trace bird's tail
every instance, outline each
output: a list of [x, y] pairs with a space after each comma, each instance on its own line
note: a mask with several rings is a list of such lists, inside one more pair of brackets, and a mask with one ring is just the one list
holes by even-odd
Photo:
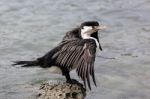
[[21, 65], [21, 67], [31, 67], [40, 65], [38, 61], [39, 60], [34, 60], [36, 61], [15, 61], [14, 64], [11, 65]]

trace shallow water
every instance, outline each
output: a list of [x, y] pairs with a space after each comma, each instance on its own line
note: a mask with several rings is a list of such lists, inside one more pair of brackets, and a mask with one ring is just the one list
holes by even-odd
[[[95, 64], [96, 79], [98, 84], [96, 89], [93, 85], [93, 90], [88, 93], [86, 99], [149, 99], [150, 97], [150, 52], [150, 7], [150, 0], [94, 0], [96, 1], [88, 0], [54, 0], [0, 0], [0, 80], [0, 99], [23, 99], [32, 98], [35, 94], [34, 90], [39, 82], [44, 81], [56, 79], [60, 79], [65, 80], [62, 76], [51, 74], [46, 70], [38, 68], [29, 68], [11, 67], [12, 61], [19, 60], [35, 59], [37, 57], [41, 56], [52, 48], [59, 42], [60, 42], [65, 32], [79, 25], [81, 22], [89, 20], [95, 20], [99, 22], [108, 26], [106, 30], [99, 33], [100, 40], [103, 47], [103, 51], [98, 53]], [[72, 72], [71, 76], [74, 78], [78, 78], [75, 72]]]

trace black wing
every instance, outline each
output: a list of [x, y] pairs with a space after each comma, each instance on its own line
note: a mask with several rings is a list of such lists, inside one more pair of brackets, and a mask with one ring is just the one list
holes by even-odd
[[90, 81], [90, 75], [92, 76], [94, 84], [96, 85], [96, 83], [94, 73], [94, 65], [96, 49], [96, 44], [94, 40], [90, 39], [80, 40], [81, 39], [76, 40], [78, 39], [70, 41], [65, 42], [65, 43], [57, 53], [53, 54], [52, 59], [55, 60], [55, 64], [59, 65], [60, 66], [66, 67], [69, 71], [70, 70], [73, 68], [77, 68], [76, 70], [78, 74], [84, 82], [85, 87], [86, 86], [86, 82], [91, 90]]

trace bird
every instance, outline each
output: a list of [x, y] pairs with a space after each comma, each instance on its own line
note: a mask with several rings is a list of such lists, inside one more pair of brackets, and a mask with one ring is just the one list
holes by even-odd
[[102, 49], [98, 36], [98, 31], [101, 30], [105, 29], [107, 27], [104, 25], [98, 25], [100, 24], [96, 21], [85, 21], [78, 27], [66, 33], [62, 40], [58, 45], [42, 56], [35, 59], [36, 60], [22, 61], [14, 61], [13, 65], [21, 65], [21, 67], [32, 67], [37, 66], [43, 68], [49, 69], [56, 73], [58, 72], [65, 76], [67, 84], [68, 83], [72, 83], [72, 84], [76, 82], [76, 80], [70, 78], [70, 71], [72, 71], [74, 69], [76, 69], [77, 74], [82, 80], [86, 89], [87, 84], [89, 86], [87, 87], [91, 90], [90, 78], [92, 78], [93, 81], [95, 86], [97, 86], [96, 83], [94, 69], [94, 65], [97, 49], [103, 50]]

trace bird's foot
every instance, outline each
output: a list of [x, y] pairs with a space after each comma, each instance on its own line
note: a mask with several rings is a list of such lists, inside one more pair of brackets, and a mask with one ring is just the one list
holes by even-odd
[[67, 80], [66, 82], [72, 84], [78, 84], [79, 82], [75, 79], [69, 79], [71, 80]]
[[66, 83], [72, 84], [76, 84], [82, 88], [83, 88], [86, 90], [86, 88], [84, 88], [84, 87], [82, 83], [79, 82], [75, 79], [69, 79], [71, 80], [67, 80]]

